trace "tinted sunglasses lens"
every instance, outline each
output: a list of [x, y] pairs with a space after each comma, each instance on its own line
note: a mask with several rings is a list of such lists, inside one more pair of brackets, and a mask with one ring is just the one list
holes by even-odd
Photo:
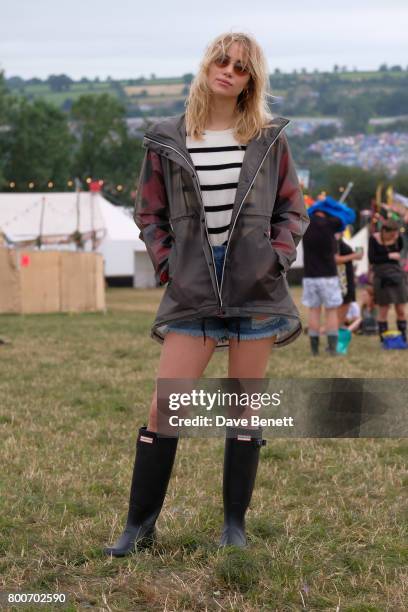
[[237, 75], [239, 76], [243, 76], [248, 74], [248, 70], [240, 64], [235, 64], [234, 66], [234, 70]]
[[214, 60], [216, 65], [220, 67], [224, 67], [228, 65], [229, 63], [229, 58], [225, 56], [219, 56]]

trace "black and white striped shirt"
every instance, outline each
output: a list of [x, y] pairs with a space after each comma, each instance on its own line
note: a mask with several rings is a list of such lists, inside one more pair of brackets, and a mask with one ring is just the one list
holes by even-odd
[[195, 140], [187, 136], [186, 143], [199, 179], [205, 211], [210, 242], [212, 246], [226, 244], [228, 237], [233, 205], [246, 146], [239, 143], [233, 136], [233, 128], [225, 130], [206, 130], [203, 135], [204, 140]]

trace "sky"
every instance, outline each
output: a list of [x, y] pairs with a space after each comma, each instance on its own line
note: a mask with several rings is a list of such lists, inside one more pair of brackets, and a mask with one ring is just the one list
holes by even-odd
[[285, 72], [306, 69], [332, 70], [335, 64], [361, 70], [377, 69], [381, 64], [408, 66], [408, 0], [283, 0], [236, 0], [232, 2], [208, 0], [198, 3], [188, 0], [71, 0], [63, 2], [54, 0], [0, 0], [0, 70], [4, 70], [6, 77], [14, 76], [46, 78], [50, 74], [67, 74], [74, 79], [99, 77], [126, 78], [149, 77], [153, 72], [157, 77], [176, 76], [191, 72], [196, 73], [205, 48], [211, 40], [224, 31], [243, 31], [254, 35], [264, 50], [271, 73], [277, 68]]

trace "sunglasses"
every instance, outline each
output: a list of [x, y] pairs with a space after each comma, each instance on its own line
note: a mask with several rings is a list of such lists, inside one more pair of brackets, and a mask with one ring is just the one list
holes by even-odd
[[[231, 61], [229, 55], [221, 55], [215, 58], [214, 63], [219, 67], [223, 68], [228, 67]], [[234, 73], [238, 76], [245, 76], [249, 74], [249, 70], [242, 65], [240, 61], [237, 61], [233, 66]]]

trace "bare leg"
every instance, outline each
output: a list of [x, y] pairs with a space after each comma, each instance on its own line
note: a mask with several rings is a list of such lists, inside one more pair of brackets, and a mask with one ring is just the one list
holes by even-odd
[[387, 322], [388, 317], [389, 305], [380, 305], [379, 307], [379, 311], [378, 322]]
[[272, 337], [253, 340], [242, 340], [238, 343], [237, 338], [230, 339], [228, 373], [228, 377], [233, 378], [263, 378], [265, 374], [268, 361], [273, 344], [277, 336]]
[[[228, 378], [246, 378], [251, 379], [264, 378], [268, 362], [273, 344], [276, 340], [276, 336], [272, 337], [252, 340], [242, 340], [238, 343], [237, 339], [230, 339], [228, 374]], [[240, 415], [240, 416], [249, 420], [252, 413], [251, 406]], [[238, 416], [234, 413], [232, 416]]]
[[337, 308], [326, 308], [325, 311], [326, 329], [326, 333], [329, 331], [333, 331], [338, 330], [338, 317]]
[[308, 323], [308, 328], [318, 334], [320, 333], [320, 324], [321, 308], [320, 306], [312, 308], [309, 308]]
[[[220, 543], [220, 547], [233, 544], [244, 548], [247, 544], [245, 529], [245, 515], [251, 499], [257, 472], [261, 444], [262, 428], [253, 427], [250, 420], [250, 406], [240, 418], [247, 418], [251, 426], [240, 429], [248, 435], [247, 430], [254, 430], [249, 440], [240, 439], [236, 432], [231, 436], [226, 436], [224, 453], [223, 486], [224, 522]], [[268, 338], [239, 341], [235, 339], [230, 339], [228, 377], [233, 378], [260, 378], [264, 377], [271, 348], [276, 338], [275, 336]]]
[[403, 303], [399, 303], [401, 304], [395, 304], [395, 309], [397, 320], [403, 320], [406, 318], [405, 313], [405, 304]]
[[[135, 550], [139, 544], [146, 543], [150, 544], [156, 538], [155, 524], [163, 504], [169, 482], [177, 447], [178, 437], [159, 438], [149, 432], [157, 432], [157, 384], [152, 400], [147, 431], [144, 427], [140, 429], [132, 478], [128, 516], [124, 531], [115, 544], [104, 549], [106, 554], [118, 557], [124, 556]], [[203, 338], [169, 332], [164, 340], [158, 368], [158, 378], [197, 378], [202, 374], [216, 346], [216, 341], [208, 337], [204, 343]], [[150, 435], [142, 437], [141, 433]]]
[[[198, 337], [169, 332], [165, 337], [158, 366], [157, 378], [199, 378], [204, 371], [216, 347], [217, 341], [207, 336], [205, 343], [202, 336]], [[148, 430], [153, 431], [157, 431], [157, 384], [154, 392], [151, 404], [148, 425]]]

